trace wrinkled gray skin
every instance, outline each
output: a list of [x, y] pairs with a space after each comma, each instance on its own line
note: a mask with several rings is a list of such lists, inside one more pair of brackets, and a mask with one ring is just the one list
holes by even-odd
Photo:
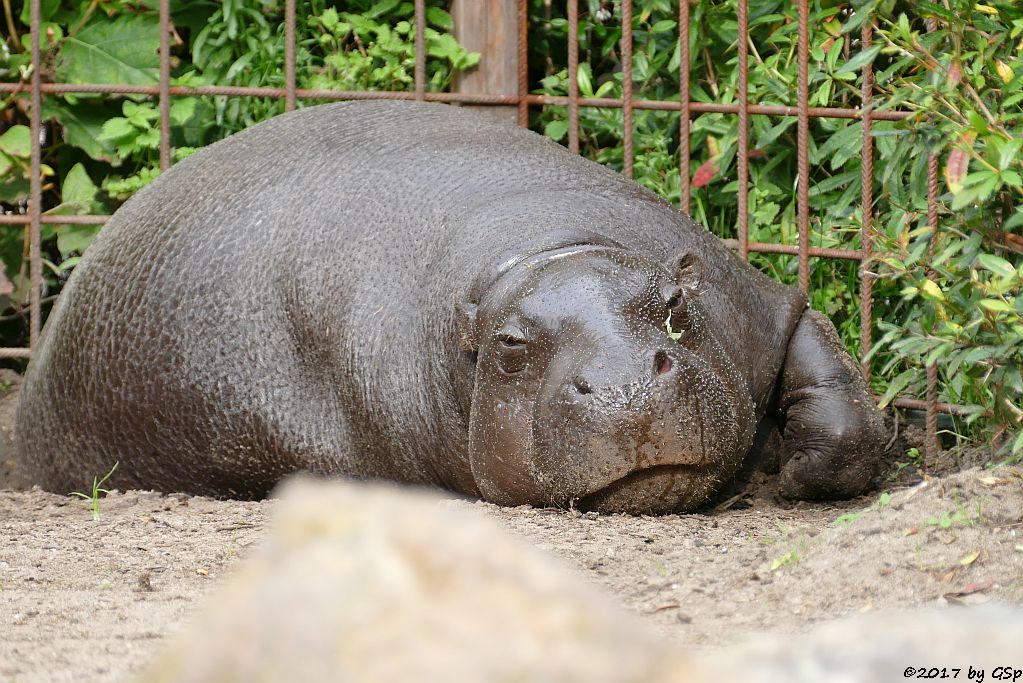
[[131, 199], [110, 220], [68, 282], [28, 371], [17, 414], [16, 445], [29, 475], [49, 490], [79, 490], [120, 462], [109, 486], [153, 488], [219, 496], [260, 497], [295, 470], [436, 485], [498, 502], [654, 513], [689, 510], [704, 503], [768, 442], [780, 452], [782, 493], [793, 498], [843, 497], [861, 493], [871, 484], [881, 448], [881, 422], [859, 374], [827, 319], [807, 309], [804, 296], [761, 275], [671, 205], [622, 177], [534, 134], [443, 105], [369, 102], [326, 105], [284, 115], [197, 152]]

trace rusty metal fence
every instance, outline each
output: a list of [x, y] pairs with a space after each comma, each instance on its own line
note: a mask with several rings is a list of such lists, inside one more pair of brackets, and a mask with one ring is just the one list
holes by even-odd
[[[735, 114], [738, 118], [737, 193], [738, 222], [737, 238], [724, 240], [745, 258], [752, 252], [798, 256], [799, 285], [805, 293], [809, 290], [810, 257], [859, 261], [861, 357], [872, 347], [872, 289], [874, 277], [867, 267], [872, 249], [873, 120], [903, 120], [908, 112], [874, 109], [872, 63], [863, 67], [860, 108], [808, 107], [809, 0], [798, 0], [798, 87], [796, 107], [749, 103], [747, 82], [749, 33], [747, 1], [738, 0], [738, 102], [734, 104], [695, 102], [690, 100], [689, 1], [680, 0], [678, 14], [680, 60], [679, 101], [636, 99], [633, 92], [633, 0], [621, 0], [622, 98], [581, 98], [577, 78], [568, 77], [568, 97], [529, 94], [528, 59], [529, 0], [506, 0], [518, 3], [518, 93], [499, 95], [426, 92], [425, 0], [414, 0], [415, 32], [414, 90], [410, 92], [309, 90], [296, 88], [296, 0], [285, 0], [285, 88], [215, 86], [186, 87], [170, 85], [170, 0], [160, 0], [159, 85], [42, 83], [40, 47], [40, 0], [30, 0], [31, 48], [30, 115], [30, 193], [26, 215], [0, 215], [0, 225], [27, 225], [30, 233], [29, 348], [0, 348], [0, 357], [29, 358], [39, 339], [41, 324], [42, 263], [40, 232], [41, 224], [103, 224], [106, 215], [50, 216], [42, 214], [41, 135], [41, 104], [44, 94], [90, 93], [147, 95], [158, 98], [160, 130], [159, 154], [161, 170], [170, 167], [170, 102], [176, 96], [282, 97], [289, 112], [299, 100], [410, 99], [464, 104], [516, 106], [518, 124], [528, 126], [529, 108], [551, 105], [568, 107], [568, 149], [579, 152], [579, 111], [581, 107], [621, 108], [623, 112], [623, 173], [632, 178], [634, 157], [633, 116], [636, 109], [679, 112], [680, 118], [680, 205], [688, 212], [691, 198], [690, 157], [690, 128], [692, 117], [707, 113]], [[809, 124], [816, 116], [862, 120], [862, 172], [860, 249], [815, 248], [809, 244]], [[798, 245], [791, 245], [748, 241], [749, 119], [753, 115], [797, 118], [798, 204]], [[926, 410], [927, 450], [937, 451], [937, 414], [957, 412], [958, 406], [937, 402], [937, 367], [928, 367], [927, 399], [896, 398], [895, 406]], [[579, 69], [579, 0], [568, 0], [568, 74], [574, 75]], [[938, 158], [932, 155], [928, 164], [928, 222], [936, 239], [938, 219]], [[873, 25], [868, 22], [862, 27], [860, 50], [870, 49]], [[25, 84], [0, 83], [0, 92], [21, 93]], [[861, 360], [862, 372], [869, 377], [869, 362]]]

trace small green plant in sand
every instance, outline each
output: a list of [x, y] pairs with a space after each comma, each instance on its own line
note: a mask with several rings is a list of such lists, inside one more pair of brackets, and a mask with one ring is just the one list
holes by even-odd
[[774, 571], [783, 567], [796, 564], [800, 559], [799, 553], [793, 549], [775, 558], [771, 564], [771, 570]]
[[887, 478], [889, 482], [897, 482], [902, 480], [905, 471], [911, 468], [918, 470], [922, 468], [924, 464], [922, 456], [918, 448], [913, 447], [907, 450], [905, 456], [907, 460], [900, 460], [895, 462], [895, 467], [889, 474]]
[[92, 504], [91, 508], [93, 520], [97, 522], [100, 518], [99, 499], [101, 494], [106, 494], [110, 492], [102, 487], [110, 478], [120, 463], [116, 461], [113, 466], [103, 478], [94, 477], [91, 495], [76, 491], [67, 494], [71, 496], [77, 496], [87, 500], [91, 500]]
[[891, 505], [891, 494], [887, 492], [881, 493], [877, 502], [874, 506], [855, 512], [842, 514], [833, 521], [832, 526], [838, 527], [848, 525], [854, 522], [868, 512], [874, 509], [879, 511]]
[[857, 519], [866, 514], [866, 510], [860, 510], [857, 512], [848, 512], [838, 515], [832, 523], [832, 527], [847, 527]]
[[845, 526], [851, 524], [860, 518], [868, 510], [860, 510], [859, 512], [847, 513], [841, 515], [834, 520], [831, 525], [836, 527]]
[[960, 508], [953, 512], [945, 511], [939, 515], [929, 517], [925, 523], [929, 526], [934, 526], [943, 529], [948, 529], [954, 526], [973, 526], [979, 519], [979, 514], [972, 517], [966, 509]]

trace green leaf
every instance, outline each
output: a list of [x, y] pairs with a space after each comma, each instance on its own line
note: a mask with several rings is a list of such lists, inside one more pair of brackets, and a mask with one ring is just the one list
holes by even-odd
[[160, 175], [160, 168], [143, 167], [138, 174], [122, 178], [114, 176], [109, 177], [104, 180], [102, 184], [103, 189], [111, 196], [121, 200], [126, 199], [151, 182]]
[[184, 159], [199, 151], [199, 148], [191, 147], [175, 147], [172, 154], [173, 160], [176, 162]]
[[912, 368], [904, 371], [892, 380], [878, 404], [879, 409], [885, 409], [891, 401], [904, 389], [909, 385], [919, 371]]
[[580, 95], [584, 97], [593, 97], [593, 92], [592, 83], [590, 75], [590, 69], [588, 64], [580, 64], [578, 70], [577, 79]]
[[1000, 179], [1005, 183], [1009, 185], [1018, 187], [1023, 186], [1023, 178], [1015, 170], [1007, 169], [1000, 172]]
[[451, 59], [458, 55], [461, 51], [461, 47], [453, 37], [449, 34], [438, 34], [434, 40], [428, 40], [427, 51], [430, 56], [440, 57], [447, 59]]
[[756, 148], [766, 147], [775, 141], [779, 136], [797, 123], [795, 117], [783, 117], [778, 123], [768, 129], [756, 139]]
[[135, 138], [135, 144], [142, 149], [155, 149], [159, 146], [160, 132], [156, 127], [142, 132]]
[[617, 84], [614, 80], [609, 80], [600, 85], [594, 93], [595, 98], [609, 97]]
[[923, 297], [931, 300], [940, 301], [945, 301], [946, 299], [938, 285], [933, 280], [927, 279], [922, 282], [920, 289], [920, 292]]
[[399, 4], [401, 0], [380, 0], [377, 2], [373, 3], [373, 9], [366, 14], [371, 17], [380, 17], [394, 10]]
[[908, 42], [912, 40], [912, 33], [909, 21], [907, 15], [904, 13], [900, 13], [898, 20], [898, 29], [900, 36], [903, 40]]
[[448, 32], [452, 31], [454, 26], [453, 21], [449, 13], [440, 8], [431, 6], [426, 8], [426, 18], [428, 23]]
[[560, 141], [567, 134], [568, 126], [568, 122], [565, 120], [552, 120], [545, 125], [544, 134], [548, 137], [556, 141]]
[[851, 59], [836, 70], [836, 74], [859, 71], [862, 67], [872, 62], [879, 53], [883, 45], [877, 44], [857, 54]]
[[1002, 277], [1012, 277], [1016, 275], [1016, 271], [1012, 264], [1003, 258], [992, 254], [984, 254], [977, 255], [977, 260], [982, 267]]
[[13, 203], [27, 199], [30, 189], [29, 180], [24, 177], [20, 177], [13, 180], [6, 180], [0, 184], [0, 201], [9, 203]]
[[0, 177], [6, 174], [15, 164], [14, 160], [6, 154], [0, 151]]
[[[79, 202], [63, 202], [46, 210], [43, 215], [52, 216], [61, 216], [80, 215], [87, 212], [87, 206]], [[53, 224], [48, 224], [48, 226]]]
[[1018, 154], [1023, 146], [1023, 138], [1012, 138], [1011, 140], [1003, 141], [999, 149], [998, 162], [999, 168], [1004, 171], [1015, 161]]
[[809, 196], [812, 197], [827, 193], [835, 189], [856, 181], [860, 175], [859, 170], [838, 174], [813, 185], [809, 190]]
[[76, 202], [84, 205], [90, 211], [98, 193], [98, 188], [93, 182], [82, 163], [76, 163], [70, 170], [62, 183], [61, 196], [63, 202]]
[[198, 99], [193, 97], [185, 97], [183, 98], [175, 98], [172, 103], [170, 109], [170, 118], [173, 123], [180, 126], [188, 122], [196, 112]]
[[148, 103], [139, 104], [125, 99], [122, 110], [125, 118], [129, 119], [135, 127], [144, 128], [149, 127], [145, 124], [158, 120], [160, 115], [156, 107]]
[[57, 247], [63, 259], [68, 259], [73, 253], [83, 253], [93, 240], [100, 230], [101, 225], [67, 225], [57, 232]]
[[854, 522], [864, 515], [866, 511], [858, 511], [860, 512], [846, 513], [841, 515], [832, 521], [832, 526], [838, 527], [848, 525]]
[[107, 120], [102, 126], [99, 137], [100, 140], [109, 141], [124, 141], [137, 135], [139, 131], [126, 118], [120, 117], [116, 117]]
[[[60, 0], [40, 0], [40, 17], [43, 22], [49, 21], [60, 6]], [[27, 26], [31, 23], [31, 14], [30, 16], [31, 3], [27, 0], [23, 4], [21, 13], [19, 18], [22, 23]]]
[[339, 17], [336, 9], [332, 8], [327, 8], [319, 18], [321, 23], [326, 29], [331, 30], [339, 24]]
[[818, 163], [831, 156], [831, 170], [837, 170], [842, 167], [847, 160], [860, 152], [862, 145], [862, 124], [851, 124], [839, 129], [829, 135], [827, 139], [817, 150], [819, 158]]
[[842, 26], [842, 32], [846, 33], [858, 28], [864, 23], [870, 19], [874, 10], [878, 3], [878, 0], [868, 0], [858, 6], [853, 14]]
[[96, 17], [79, 33], [69, 37], [61, 44], [56, 60], [56, 80], [71, 83], [110, 83], [132, 85], [152, 85], [158, 82], [159, 23], [156, 14], [121, 14], [112, 19], [101, 15]]
[[918, 0], [917, 5], [917, 9], [923, 14], [934, 14], [937, 18], [949, 21], [954, 21], [957, 16], [944, 7], [938, 4], [924, 0]]
[[999, 299], [983, 299], [978, 303], [983, 307], [988, 310], [996, 312], [1010, 312], [1013, 310], [1011, 305], [1004, 301]]
[[29, 158], [31, 151], [31, 139], [29, 127], [24, 125], [16, 125], [11, 127], [0, 136], [0, 150], [13, 157], [20, 158]]
[[94, 160], [107, 162], [117, 165], [121, 162], [113, 145], [99, 139], [104, 122], [113, 116], [117, 116], [117, 112], [112, 108], [89, 99], [77, 104], [71, 104], [62, 99], [48, 97], [43, 100], [43, 116], [48, 119], [54, 119], [62, 128], [62, 137], [67, 144], [79, 148]]
[[72, 270], [81, 260], [81, 256], [72, 256], [72, 257], [65, 259], [57, 266], [57, 270], [62, 272], [66, 272]]
[[237, 59], [228, 70], [224, 78], [227, 82], [232, 82], [235, 77], [244, 71], [249, 64], [256, 55], [256, 53], [251, 52], [247, 52]]
[[1017, 206], [1014, 214], [1008, 219], [1007, 219], [1003, 225], [1003, 230], [1007, 231], [1012, 231], [1018, 227], [1023, 225], [1023, 206]]

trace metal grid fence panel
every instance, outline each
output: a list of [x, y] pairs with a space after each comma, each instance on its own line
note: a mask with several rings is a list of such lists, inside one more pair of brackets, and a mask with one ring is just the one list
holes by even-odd
[[[864, 357], [872, 344], [872, 275], [866, 266], [871, 256], [873, 150], [872, 121], [905, 119], [909, 113], [895, 110], [873, 111], [873, 70], [869, 63], [862, 68], [861, 108], [808, 107], [809, 0], [798, 0], [798, 91], [796, 107], [750, 103], [748, 97], [748, 2], [739, 0], [737, 48], [739, 65], [738, 101], [732, 105], [690, 101], [689, 1], [679, 1], [680, 88], [678, 102], [634, 98], [633, 86], [632, 41], [633, 0], [621, 0], [622, 37], [620, 46], [623, 91], [622, 98], [581, 98], [576, 77], [568, 77], [568, 97], [530, 94], [528, 74], [528, 0], [518, 0], [518, 93], [513, 95], [489, 95], [427, 92], [424, 41], [426, 18], [425, 0], [415, 0], [415, 63], [413, 92], [312, 90], [296, 88], [296, 0], [285, 0], [285, 88], [218, 86], [186, 87], [170, 85], [170, 0], [160, 0], [159, 85], [42, 83], [41, 71], [40, 0], [30, 0], [31, 45], [30, 118], [31, 149], [29, 203], [25, 215], [0, 215], [0, 225], [27, 225], [30, 232], [29, 348], [0, 348], [0, 357], [28, 358], [38, 343], [41, 325], [42, 261], [40, 231], [42, 224], [103, 224], [105, 215], [47, 216], [42, 214], [41, 109], [43, 95], [69, 93], [95, 93], [150, 96], [158, 98], [160, 119], [159, 157], [161, 170], [171, 165], [170, 106], [173, 96], [283, 97], [287, 112], [294, 109], [298, 100], [406, 99], [466, 104], [516, 106], [518, 124], [528, 126], [530, 107], [563, 106], [568, 110], [568, 149], [579, 152], [579, 112], [582, 107], [621, 108], [623, 112], [623, 174], [632, 178], [634, 157], [633, 114], [636, 109], [679, 112], [680, 118], [680, 208], [690, 210], [692, 187], [690, 172], [691, 118], [708, 112], [738, 115], [737, 191], [738, 213], [737, 238], [724, 240], [745, 259], [752, 252], [793, 255], [798, 258], [799, 285], [805, 293], [809, 289], [810, 258], [860, 261], [861, 353]], [[809, 119], [828, 117], [862, 120], [861, 205], [860, 249], [815, 248], [809, 244]], [[798, 245], [748, 241], [749, 116], [797, 117]], [[927, 400], [896, 398], [896, 406], [927, 410], [927, 449], [937, 450], [937, 412], [957, 412], [958, 406], [938, 403], [936, 366], [928, 367]], [[568, 0], [568, 74], [575, 75], [579, 65], [579, 0]], [[937, 157], [929, 157], [928, 225], [938, 228]], [[873, 29], [869, 22], [862, 27], [860, 49], [869, 50]], [[22, 93], [24, 83], [0, 83], [0, 93]], [[870, 365], [862, 359], [862, 372], [869, 377]]]

